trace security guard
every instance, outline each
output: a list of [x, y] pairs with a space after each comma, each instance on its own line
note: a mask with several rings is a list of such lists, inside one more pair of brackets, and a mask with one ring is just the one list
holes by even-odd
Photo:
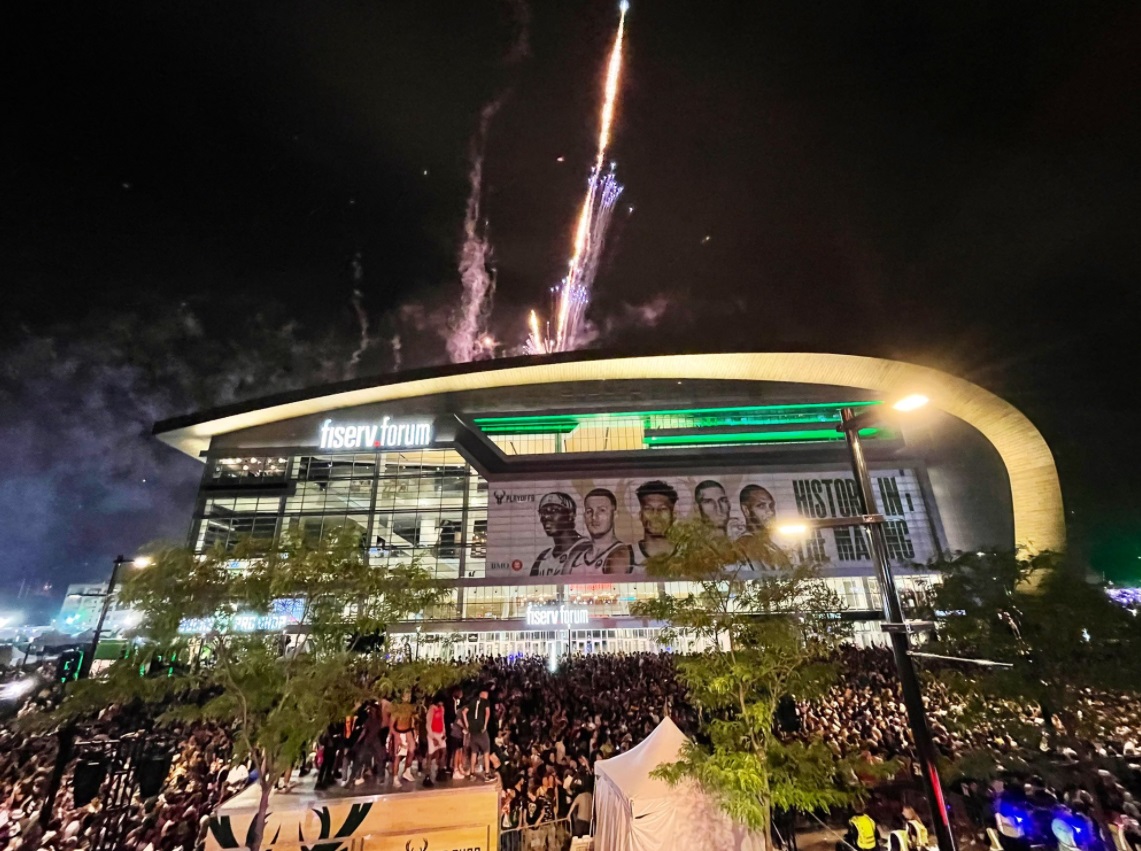
[[875, 821], [867, 814], [864, 806], [858, 803], [854, 807], [854, 814], [848, 823], [848, 828], [844, 843], [837, 843], [837, 851], [880, 851], [880, 840], [878, 827]]
[[925, 851], [929, 846], [929, 835], [926, 827], [913, 807], [905, 804], [902, 809], [902, 815], [905, 822], [905, 827], [909, 851]]

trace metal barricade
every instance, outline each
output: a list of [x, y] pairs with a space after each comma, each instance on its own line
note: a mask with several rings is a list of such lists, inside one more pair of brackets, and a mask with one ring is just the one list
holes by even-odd
[[541, 823], [537, 825], [505, 829], [501, 828], [499, 832], [499, 851], [569, 851], [572, 837], [572, 826], [569, 817]]
[[[79, 741], [74, 744], [76, 761], [99, 765], [100, 786], [90, 791], [97, 794], [100, 806], [85, 834], [86, 847], [94, 851], [122, 851], [125, 836], [135, 824], [139, 809], [136, 799], [143, 785], [147, 787], [145, 794], [154, 795], [164, 787], [172, 759], [177, 749], [176, 743], [165, 733], [138, 733], [127, 734], [118, 739]], [[142, 778], [139, 773], [157, 769], [158, 775]]]

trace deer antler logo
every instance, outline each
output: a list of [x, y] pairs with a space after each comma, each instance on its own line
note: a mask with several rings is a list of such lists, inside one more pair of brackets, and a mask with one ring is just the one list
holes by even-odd
[[412, 841], [410, 840], [406, 842], [406, 851], [428, 851], [428, 846], [429, 844], [427, 839], [423, 839], [420, 845], [414, 847]]

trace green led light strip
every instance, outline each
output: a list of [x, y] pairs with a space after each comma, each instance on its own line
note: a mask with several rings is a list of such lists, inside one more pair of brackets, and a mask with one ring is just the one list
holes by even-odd
[[549, 422], [566, 422], [572, 418], [576, 423], [582, 420], [605, 418], [622, 418], [737, 413], [782, 411], [790, 413], [826, 409], [837, 410], [844, 407], [857, 408], [883, 404], [878, 401], [854, 401], [734, 407], [660, 410], [625, 412], [597, 412], [577, 414], [508, 416], [504, 417], [481, 417], [473, 418], [473, 422], [482, 428], [484, 424], [495, 425], [544, 423]]
[[573, 432], [577, 427], [577, 423], [571, 424], [549, 424], [502, 425], [497, 424], [480, 428], [484, 434], [491, 435], [536, 434], [567, 434]]
[[[834, 429], [811, 429], [779, 432], [761, 432], [721, 433], [698, 435], [677, 435], [645, 436], [642, 441], [649, 446], [681, 446], [718, 444], [842, 440], [844, 435]], [[860, 437], [872, 437], [880, 434], [881, 429], [874, 427], [859, 429]]]

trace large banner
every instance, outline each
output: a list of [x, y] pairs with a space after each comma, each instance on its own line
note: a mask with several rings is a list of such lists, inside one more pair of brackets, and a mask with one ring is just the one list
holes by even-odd
[[[645, 574], [645, 562], [654, 554], [671, 552], [668, 530], [678, 520], [700, 517], [734, 540], [767, 526], [800, 520], [856, 516], [860, 513], [856, 485], [849, 471], [782, 473], [758, 471], [728, 474], [653, 474], [599, 479], [499, 481], [489, 483], [487, 575], [495, 577], [550, 577], [556, 581], [573, 581], [582, 576]], [[940, 549], [915, 470], [873, 471], [873, 482], [880, 512], [888, 519], [886, 530], [890, 556], [898, 563], [927, 562]], [[832, 568], [871, 568], [871, 562], [863, 534], [856, 527], [816, 530], [802, 541], [782, 541], [793, 555], [825, 562]]]

